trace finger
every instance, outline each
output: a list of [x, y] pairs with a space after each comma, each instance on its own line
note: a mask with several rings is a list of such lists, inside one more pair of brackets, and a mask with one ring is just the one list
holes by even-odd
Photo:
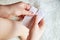
[[33, 16], [35, 14], [29, 11], [27, 11], [23, 9], [21, 10], [16, 11], [13, 15], [18, 16], [22, 15]]
[[27, 4], [25, 9], [28, 11], [30, 10], [31, 6], [28, 4]]
[[33, 16], [34, 14], [33, 13], [29, 11], [23, 10], [22, 14], [21, 15]]
[[22, 15], [18, 16], [19, 18], [19, 20], [23, 20], [25, 16], [26, 15]]
[[36, 15], [34, 15], [28, 23], [27, 26], [30, 30], [32, 28], [36, 25], [35, 24], [37, 25], [38, 24], [34, 22], [36, 22]]
[[29, 4], [23, 2], [22, 4], [21, 2], [21, 5], [24, 9], [28, 11], [31, 7]]
[[38, 25], [38, 19], [37, 15], [34, 15], [32, 19], [34, 21], [32, 22], [33, 26], [34, 26]]
[[[39, 31], [39, 29], [38, 29], [38, 22], [37, 22], [38, 20], [37, 20], [37, 15], [34, 15], [32, 19], [32, 21], [30, 21], [31, 22], [31, 25], [30, 26], [31, 26], [27, 40], [31, 40], [32, 39], [32, 40], [35, 40], [39, 38], [36, 38], [36, 35], [40, 34], [37, 31]], [[37, 33], [37, 34], [36, 34]]]
[[37, 15], [33, 16], [35, 17], [35, 25], [38, 25], [38, 19]]
[[38, 25], [37, 20], [37, 15], [34, 15], [33, 19], [34, 23], [33, 21], [33, 26]]
[[34, 26], [39, 28], [40, 30], [44, 29], [44, 23], [45, 25], [44, 20], [45, 19], [41, 19], [41, 20], [38, 24], [38, 18], [36, 14], [35, 18], [35, 22]]
[[40, 28], [44, 25], [44, 19], [42, 19], [38, 24]]
[[18, 5], [24, 9], [29, 10], [31, 6], [27, 3], [23, 2], [17, 2], [17, 4], [20, 4]]
[[46, 27], [44, 27], [45, 23], [43, 18], [38, 24], [40, 29], [42, 30]]

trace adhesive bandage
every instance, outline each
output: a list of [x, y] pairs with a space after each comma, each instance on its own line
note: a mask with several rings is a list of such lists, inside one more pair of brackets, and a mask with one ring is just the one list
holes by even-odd
[[[38, 9], [32, 6], [31, 5], [30, 11], [37, 15], [38, 19], [37, 18], [38, 22], [39, 24], [39, 22], [44, 16], [44, 15], [41, 10], [42, 9]], [[25, 16], [25, 18], [23, 20], [22, 24], [26, 26], [26, 24], [30, 21], [32, 17], [30, 16]]]

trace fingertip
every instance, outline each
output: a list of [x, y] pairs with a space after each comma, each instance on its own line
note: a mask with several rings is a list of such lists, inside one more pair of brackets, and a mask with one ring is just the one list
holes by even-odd
[[25, 11], [25, 15], [28, 16], [34, 16], [35, 14], [34, 13], [29, 11]]
[[24, 8], [23, 9], [27, 10], [28, 12], [31, 6], [30, 5], [30, 4], [24, 2], [20, 2], [20, 6]]
[[31, 7], [30, 4], [27, 4], [25, 10], [29, 11]]
[[42, 19], [38, 24], [40, 28], [45, 24], [44, 21], [44, 19]]

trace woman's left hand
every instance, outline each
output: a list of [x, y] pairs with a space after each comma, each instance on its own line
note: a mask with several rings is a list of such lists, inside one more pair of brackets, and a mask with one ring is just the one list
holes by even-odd
[[31, 19], [29, 27], [30, 26], [31, 27], [29, 33], [29, 37], [28, 35], [27, 40], [39, 40], [41, 37], [44, 31], [44, 20], [42, 19], [39, 23], [37, 22], [38, 20], [37, 16], [35, 16]]

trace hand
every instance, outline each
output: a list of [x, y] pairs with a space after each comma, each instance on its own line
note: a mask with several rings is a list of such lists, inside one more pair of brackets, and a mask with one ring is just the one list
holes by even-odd
[[0, 17], [9, 18], [13, 17], [14, 16], [27, 15], [34, 15], [30, 13], [33, 13], [27, 10], [31, 9], [30, 8], [30, 4], [29, 6], [27, 3], [20, 2], [18, 2], [13, 4], [7, 5], [0, 5]]
[[[23, 27], [23, 26], [21, 26], [19, 22], [15, 22], [16, 23], [15, 25], [16, 25], [17, 28], [15, 33], [18, 33], [20, 35], [21, 38], [21, 40], [39, 40], [41, 38], [42, 34], [43, 34], [44, 30], [45, 27], [44, 27], [44, 19], [41, 19], [41, 21], [39, 23], [37, 23], [38, 19], [37, 16], [33, 16], [33, 18], [31, 20], [28, 25], [30, 28], [28, 29], [27, 27]], [[21, 31], [18, 31], [18, 30], [21, 30]], [[17, 35], [17, 34], [14, 34]], [[19, 27], [20, 26], [20, 28]], [[21, 29], [22, 29], [22, 30]], [[22, 34], [21, 33], [22, 33]], [[21, 35], [20, 34], [21, 34]]]
[[38, 19], [37, 16], [35, 16], [31, 19], [29, 27], [30, 26], [31, 27], [29, 33], [29, 37], [28, 35], [27, 40], [39, 40], [41, 37], [44, 31], [44, 23], [43, 19], [38, 23], [40, 24], [37, 23]]
[[[28, 26], [32, 27], [28, 29], [28, 28], [20, 24], [22, 23], [18, 22], [15, 22], [16, 29], [15, 32], [16, 33], [18, 34], [14, 34], [15, 36], [19, 35], [21, 38], [21, 40], [39, 40], [41, 37], [44, 31], [44, 20], [43, 19], [38, 23], [37, 24], [38, 19], [37, 16], [34, 16], [31, 20], [29, 24], [31, 24]], [[20, 26], [20, 27], [19, 28], [19, 26]], [[21, 35], [21, 33], [22, 33], [22, 34]]]
[[[0, 39], [5, 39], [8, 38], [8, 36], [10, 36], [10, 35], [12, 32], [14, 30], [15, 26], [17, 27], [18, 25], [19, 27], [18, 28], [22, 28], [20, 27], [20, 23], [19, 22], [16, 22], [16, 25], [15, 25], [15, 22], [8, 19], [5, 19], [5, 18], [10, 18], [10, 16], [20, 16], [20, 15], [33, 15], [33, 14], [31, 14], [31, 12], [28, 11], [29, 10], [29, 7], [27, 8], [28, 5], [24, 3], [20, 3], [19, 1], [18, 3], [12, 4], [11, 5], [0, 5]], [[26, 27], [23, 27], [23, 29], [22, 29], [23, 30], [23, 29], [29, 30]], [[25, 30], [23, 31], [23, 33], [26, 33]], [[19, 31], [20, 34], [22, 31]], [[5, 30], [4, 27], [5, 27]], [[21, 36], [21, 35], [18, 35]], [[2, 31], [2, 30], [4, 30]], [[22, 5], [23, 4], [23, 5]], [[26, 7], [25, 7], [26, 6]], [[2, 17], [2, 18], [1, 17]], [[3, 25], [2, 25], [3, 24]], [[19, 24], [19, 25], [18, 24]], [[16, 25], [17, 25], [17, 26]], [[7, 30], [7, 31], [6, 31]], [[22, 34], [23, 35], [23, 34]], [[25, 34], [24, 34], [25, 35]]]
[[[19, 22], [15, 22], [10, 20], [2, 19], [0, 20], [0, 29], [2, 27], [2, 30], [0, 30], [1, 33], [0, 35], [2, 35], [0, 37], [2, 36], [2, 38], [7, 38], [11, 32], [11, 34], [15, 27], [19, 27], [15, 30], [15, 33], [18, 33], [18, 35], [16, 34], [15, 36], [18, 36], [19, 35], [19, 36], [21, 36], [23, 40], [25, 40], [26, 39], [26, 37], [28, 38], [27, 40], [35, 40], [35, 37], [36, 39], [39, 39], [40, 36], [41, 36], [44, 30], [43, 30], [44, 27], [42, 27], [43, 25], [40, 25], [39, 27], [37, 22], [37, 20], [36, 20], [37, 18], [36, 17], [35, 18], [33, 16], [34, 20], [31, 21], [32, 23], [31, 23], [32, 25], [30, 25], [31, 27], [30, 29], [28, 29], [26, 27], [23, 27], [23, 26], [20, 27], [19, 25], [21, 24]], [[31, 12], [28, 11], [29, 10], [29, 7], [27, 8], [25, 7], [24, 6], [22, 7], [22, 6], [20, 6], [21, 5], [20, 2], [14, 4], [11, 4], [11, 5], [2, 5], [0, 6], [0, 17], [6, 17], [7, 18], [8, 17], [9, 18], [10, 16], [20, 16], [20, 15], [33, 15], [33, 14], [31, 14]], [[22, 28], [22, 30], [20, 31], [18, 30], [18, 28]], [[42, 23], [43, 24], [43, 22], [42, 21], [40, 21], [40, 24]], [[24, 33], [22, 35], [20, 35], [20, 33]], [[2, 25], [2, 23], [7, 25]], [[28, 36], [28, 31], [29, 31], [29, 36]], [[26, 30], [23, 30], [23, 29], [26, 29]], [[5, 29], [3, 29], [5, 27]], [[8, 30], [8, 31], [5, 31]], [[25, 12], [27, 12], [25, 13]], [[9, 28], [7, 29], [7, 28]], [[39, 31], [37, 32], [37, 31]], [[4, 32], [6, 32], [4, 33]], [[25, 33], [27, 33], [25, 34]], [[28, 10], [27, 9], [28, 9]], [[3, 20], [3, 21], [2, 21]], [[2, 30], [3, 30], [3, 31]], [[23, 31], [22, 30], [23, 30]], [[30, 30], [30, 31], [29, 30]], [[8, 33], [7, 32], [8, 32]], [[3, 34], [2, 33], [3, 33]], [[7, 34], [6, 34], [7, 33]], [[40, 34], [41, 33], [41, 34]], [[8, 35], [7, 35], [8, 34]], [[38, 34], [38, 35], [37, 35]], [[40, 35], [39, 34], [40, 34]], [[5, 35], [5, 36], [4, 36]], [[7, 36], [6, 36], [7, 35]], [[27, 37], [28, 36], [28, 37]], [[38, 37], [37, 37], [38, 36]]]

